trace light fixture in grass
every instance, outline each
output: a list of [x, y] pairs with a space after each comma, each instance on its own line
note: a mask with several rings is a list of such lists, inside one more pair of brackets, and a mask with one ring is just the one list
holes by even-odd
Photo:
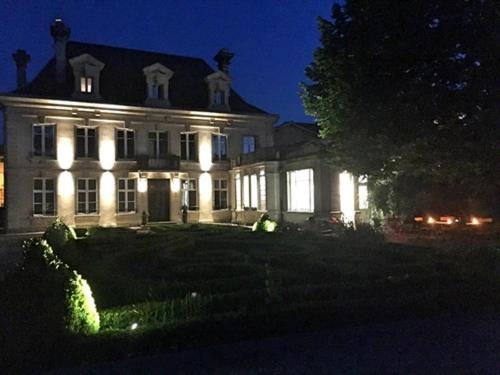
[[255, 222], [252, 227], [252, 231], [275, 232], [278, 226], [276, 222], [270, 219], [269, 215], [267, 214], [262, 214], [258, 221]]

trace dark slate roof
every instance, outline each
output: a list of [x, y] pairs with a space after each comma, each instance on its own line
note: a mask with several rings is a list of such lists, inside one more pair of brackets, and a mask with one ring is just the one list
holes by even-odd
[[[105, 64], [100, 76], [100, 93], [102, 98], [101, 102], [116, 104], [144, 106], [147, 89], [145, 77], [142, 69], [156, 63], [160, 63], [174, 72], [169, 84], [169, 98], [173, 109], [206, 110], [208, 107], [208, 88], [204, 78], [215, 71], [203, 60], [197, 58], [122, 48], [78, 42], [70, 41], [67, 45], [67, 60], [87, 53]], [[34, 79], [24, 87], [13, 92], [13, 94], [34, 97], [65, 99], [72, 99], [74, 80], [72, 66], [67, 62], [66, 71], [66, 81], [64, 85], [57, 85], [55, 78], [55, 58], [52, 58]], [[231, 112], [259, 114], [266, 114], [266, 112], [244, 101], [235, 91], [231, 90], [229, 101]]]

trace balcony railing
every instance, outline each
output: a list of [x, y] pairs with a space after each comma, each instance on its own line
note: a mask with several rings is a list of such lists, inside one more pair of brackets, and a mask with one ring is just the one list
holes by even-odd
[[235, 167], [245, 165], [247, 165], [259, 162], [268, 161], [273, 161], [280, 160], [281, 155], [281, 151], [273, 147], [267, 147], [258, 149], [254, 153], [241, 154], [237, 157], [231, 160], [231, 167]]
[[168, 154], [164, 156], [152, 157], [148, 155], [137, 155], [138, 169], [143, 170], [180, 170], [180, 158], [178, 155]]

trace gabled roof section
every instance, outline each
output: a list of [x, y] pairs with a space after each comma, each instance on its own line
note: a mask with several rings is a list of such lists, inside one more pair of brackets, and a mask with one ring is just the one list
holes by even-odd
[[[200, 110], [208, 110], [209, 102], [209, 96], [207, 84], [204, 79], [215, 71], [202, 59], [189, 57], [85, 43], [70, 41], [67, 45], [67, 60], [83, 55], [88, 54], [104, 64], [101, 74], [100, 85], [101, 102], [117, 104], [143, 106], [147, 95], [147, 85], [144, 75], [143, 68], [157, 63], [169, 68], [175, 73], [170, 81], [170, 93], [169, 98], [173, 109]], [[66, 82], [62, 85], [57, 85], [55, 74], [55, 60], [53, 57], [34, 79], [21, 89], [15, 90], [13, 94], [32, 97], [62, 99], [72, 100], [74, 80], [72, 69], [68, 62], [66, 69]], [[232, 89], [229, 100], [231, 112], [255, 114], [267, 114], [266, 112], [246, 102]]]

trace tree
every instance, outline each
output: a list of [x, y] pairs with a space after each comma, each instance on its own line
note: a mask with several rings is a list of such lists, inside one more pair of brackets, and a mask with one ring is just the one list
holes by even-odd
[[303, 101], [307, 112], [315, 117], [321, 127], [321, 135], [329, 141], [332, 166], [368, 177], [377, 203], [387, 211], [409, 214], [427, 204], [439, 210], [439, 204], [458, 211], [468, 201], [497, 202], [494, 198], [500, 196], [500, 138], [499, 134], [500, 116], [500, 2], [493, 0], [420, 0], [399, 2], [388, 0], [346, 0], [344, 5], [333, 4], [332, 20], [320, 19], [321, 45], [314, 54], [314, 62], [305, 70], [310, 82], [303, 85]]

